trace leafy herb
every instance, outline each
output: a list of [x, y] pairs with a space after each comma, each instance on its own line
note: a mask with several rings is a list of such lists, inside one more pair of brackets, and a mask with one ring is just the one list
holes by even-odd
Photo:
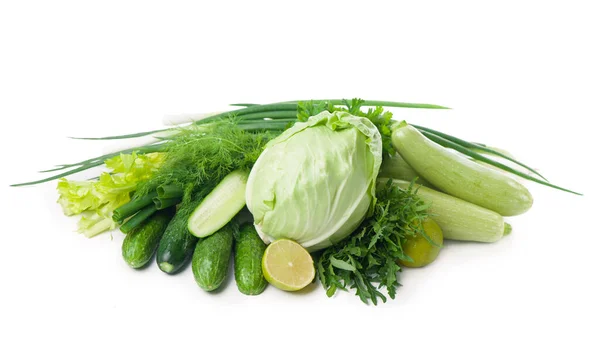
[[164, 163], [150, 180], [142, 184], [136, 192], [137, 196], [143, 196], [160, 186], [171, 185], [185, 191], [184, 200], [189, 199], [193, 193], [208, 183], [217, 183], [233, 170], [238, 169], [249, 170], [262, 151], [266, 143], [275, 135], [271, 132], [265, 131], [248, 132], [239, 127], [234, 120], [224, 120], [205, 125], [194, 125], [181, 129], [180, 133], [167, 139], [164, 150], [166, 155]]
[[392, 184], [391, 180], [377, 190], [377, 201], [373, 215], [365, 220], [353, 234], [337, 244], [325, 250], [320, 256], [316, 263], [319, 279], [330, 298], [338, 289], [346, 291], [348, 288], [355, 289], [356, 293], [365, 304], [371, 302], [376, 305], [379, 299], [386, 303], [386, 297], [380, 290], [382, 286], [386, 288], [388, 296], [393, 299], [399, 286], [398, 273], [402, 270], [396, 261], [401, 260], [413, 260], [403, 253], [402, 245], [403, 241], [418, 234], [424, 235], [422, 222], [427, 216], [427, 205], [417, 197], [411, 186], [405, 190]]

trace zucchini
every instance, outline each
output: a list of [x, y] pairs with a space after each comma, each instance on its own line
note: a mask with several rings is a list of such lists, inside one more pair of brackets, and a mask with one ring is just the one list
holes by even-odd
[[[413, 188], [415, 192], [429, 207], [430, 218], [434, 220], [442, 230], [444, 238], [447, 239], [482, 242], [495, 242], [502, 238], [505, 232], [510, 233], [510, 225], [505, 224], [503, 217], [499, 214], [495, 212], [444, 193], [419, 185], [414, 185]], [[393, 184], [405, 189], [409, 188], [412, 183], [400, 180], [393, 180]], [[388, 179], [382, 178], [377, 180], [379, 184], [386, 183]]]
[[521, 214], [529, 210], [533, 203], [533, 199], [529, 191], [520, 183], [496, 170], [484, 167], [435, 143], [427, 138], [413, 127], [403, 122], [396, 127], [392, 136], [392, 142], [394, 147], [406, 161], [412, 167], [423, 177], [441, 191], [496, 212], [504, 216], [511, 216]]
[[257, 233], [252, 223], [247, 223], [241, 226], [235, 245], [234, 256], [234, 266], [235, 280], [239, 291], [244, 294], [249, 295], [257, 295], [263, 292], [267, 285], [267, 282], [264, 277], [262, 269], [262, 259], [266, 246]]
[[397, 179], [411, 181], [417, 177], [416, 183], [429, 187], [434, 188], [433, 185], [419, 175], [402, 157], [402, 156], [397, 153], [392, 156], [388, 157], [383, 160], [379, 174], [381, 177]]
[[210, 236], [202, 239], [198, 242], [194, 251], [192, 262], [192, 270], [197, 283], [204, 291], [212, 291], [218, 288], [226, 278], [229, 268], [229, 264], [232, 252], [233, 238], [233, 232], [232, 227], [228, 225]]
[[162, 271], [169, 274], [173, 274], [180, 270], [187, 262], [191, 256], [198, 239], [189, 232], [187, 226], [187, 222], [190, 215], [193, 211], [195, 206], [201, 201], [201, 196], [188, 204], [181, 204], [173, 219], [171, 220], [160, 241], [157, 253], [157, 264]]
[[170, 208], [155, 213], [140, 226], [128, 232], [122, 244], [122, 257], [129, 266], [133, 268], [139, 268], [145, 266], [151, 259], [157, 248], [162, 235], [174, 214], [174, 208]]
[[190, 216], [188, 222], [188, 228], [190, 233], [200, 238], [206, 237], [214, 233], [226, 225], [245, 205], [245, 192], [248, 176], [248, 172], [240, 170], [235, 170], [226, 176], [206, 197], [197, 207]]

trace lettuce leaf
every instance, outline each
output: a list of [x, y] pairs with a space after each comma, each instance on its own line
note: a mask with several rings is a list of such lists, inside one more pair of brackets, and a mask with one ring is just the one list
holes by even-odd
[[105, 231], [114, 229], [118, 226], [112, 219], [112, 213], [114, 209], [130, 201], [130, 193], [136, 189], [138, 183], [149, 179], [162, 164], [164, 160], [164, 153], [134, 154], [122, 154], [105, 161], [106, 167], [112, 171], [102, 173], [97, 180], [81, 181], [68, 180], [64, 178], [59, 181], [57, 187], [59, 194], [58, 202], [61, 206], [65, 215], [69, 216], [83, 214], [78, 224], [78, 231], [88, 237], [92, 237]]

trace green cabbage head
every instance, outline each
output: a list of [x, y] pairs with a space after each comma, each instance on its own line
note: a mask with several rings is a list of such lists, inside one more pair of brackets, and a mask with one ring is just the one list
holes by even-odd
[[341, 112], [332, 113], [325, 111], [310, 118], [307, 122], [297, 123], [279, 136], [269, 142], [252, 169], [247, 183], [246, 196], [247, 207], [253, 216], [256, 229], [266, 243], [282, 238], [294, 240], [311, 251], [327, 247], [339, 241], [354, 231], [367, 214], [372, 213], [375, 202], [375, 185], [382, 159], [382, 141], [376, 126], [368, 119]]

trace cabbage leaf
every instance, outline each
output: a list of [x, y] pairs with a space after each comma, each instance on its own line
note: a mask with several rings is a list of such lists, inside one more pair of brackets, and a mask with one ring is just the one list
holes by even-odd
[[310, 251], [328, 247], [349, 235], [365, 217], [371, 214], [376, 201], [375, 192], [376, 179], [382, 160], [382, 140], [377, 128], [369, 119], [344, 112], [332, 112], [325, 111], [310, 117], [307, 121], [296, 124], [268, 143], [252, 169], [249, 177], [246, 194], [246, 203], [253, 216], [257, 231], [266, 242], [284, 238], [295, 240]]

